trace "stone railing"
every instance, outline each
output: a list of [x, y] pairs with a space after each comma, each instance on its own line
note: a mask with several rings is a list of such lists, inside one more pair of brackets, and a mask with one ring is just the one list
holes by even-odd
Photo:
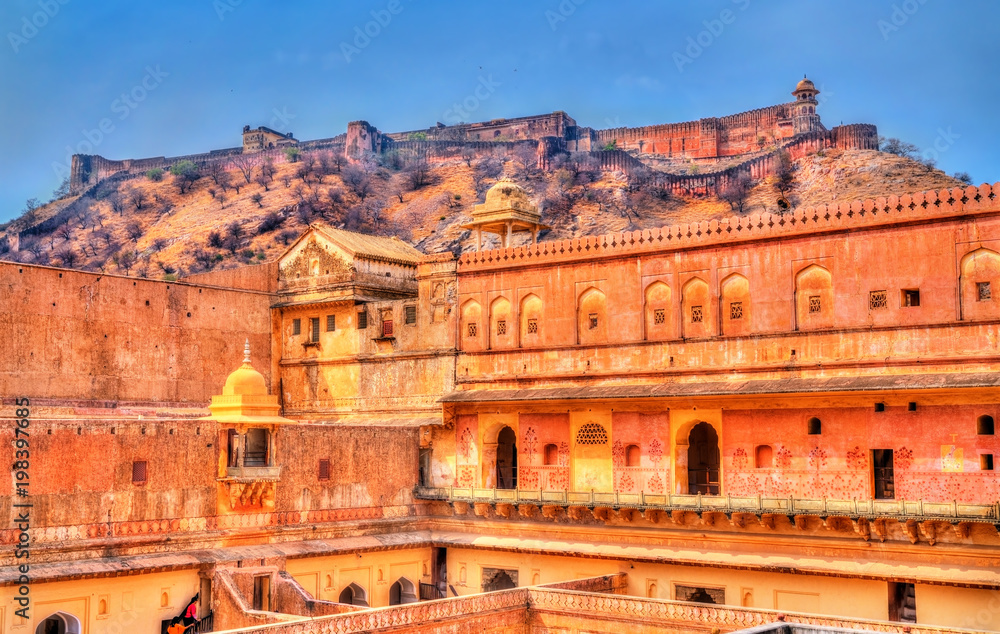
[[414, 495], [420, 499], [474, 504], [479, 503], [622, 509], [738, 514], [836, 517], [927, 521], [966, 522], [995, 524], [1000, 523], [1000, 502], [988, 505], [963, 503], [896, 500], [852, 500], [722, 496], [603, 492], [549, 491], [463, 487], [417, 487]]
[[529, 588], [516, 588], [491, 593], [414, 603], [317, 618], [302, 622], [266, 625], [225, 631], [220, 633], [303, 634], [345, 634], [388, 630], [403, 631], [419, 624], [458, 622], [478, 618], [496, 619], [498, 614], [515, 613], [519, 622], [524, 622], [530, 599]]
[[[32, 544], [37, 546], [48, 544], [58, 545], [70, 540], [104, 539], [137, 536], [159, 536], [175, 538], [183, 534], [199, 535], [208, 531], [227, 530], [253, 530], [278, 527], [314, 526], [318, 524], [377, 519], [385, 517], [403, 517], [413, 514], [410, 506], [386, 506], [303, 511], [259, 513], [243, 513], [227, 515], [96, 523], [70, 526], [50, 526], [29, 529], [28, 533]], [[15, 544], [21, 532], [17, 529], [0, 530], [0, 544]]]
[[614, 617], [620, 626], [620, 631], [628, 631], [628, 621], [649, 625], [678, 626], [684, 624], [697, 625], [701, 628], [716, 627], [725, 632], [780, 622], [808, 624], [853, 631], [923, 634], [949, 634], [973, 631], [969, 630], [911, 624], [812, 615], [769, 610], [653, 599], [542, 588], [530, 588], [531, 611], [565, 614], [585, 619], [589, 616]]
[[532, 245], [464, 253], [459, 259], [459, 272], [502, 269], [536, 263], [568, 262], [606, 256], [656, 253], [712, 245], [780, 237], [857, 229], [890, 224], [950, 218], [964, 214], [1000, 210], [1000, 183], [899, 195], [800, 208], [785, 214], [754, 214], [645, 230], [544, 242]]
[[612, 618], [624, 632], [632, 625], [659, 626], [668, 631], [686, 631], [685, 626], [697, 626], [699, 631], [712, 627], [728, 632], [780, 622], [821, 626], [838, 630], [922, 634], [955, 634], [972, 630], [782, 612], [778, 611], [631, 597], [621, 594], [627, 584], [627, 575], [619, 574], [551, 585], [522, 588], [387, 607], [316, 618], [306, 621], [255, 626], [218, 633], [303, 634], [345, 634], [376, 631], [454, 631], [457, 624], [465, 626], [464, 631], [473, 631], [477, 624], [487, 625], [494, 631], [506, 621], [510, 627], [504, 631], [522, 632], [533, 613], [553, 614], [586, 624], [593, 619], [606, 623]]

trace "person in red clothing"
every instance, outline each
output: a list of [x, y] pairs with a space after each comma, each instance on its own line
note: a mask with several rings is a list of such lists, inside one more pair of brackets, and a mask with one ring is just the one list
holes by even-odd
[[197, 623], [197, 605], [200, 595], [201, 594], [195, 594], [186, 607], [182, 618], [184, 627], [187, 627]]

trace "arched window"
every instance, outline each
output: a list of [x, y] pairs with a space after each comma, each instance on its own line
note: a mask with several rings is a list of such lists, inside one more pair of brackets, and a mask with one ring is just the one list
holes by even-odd
[[485, 348], [485, 341], [487, 338], [481, 331], [483, 327], [482, 321], [482, 309], [479, 303], [474, 300], [469, 300], [462, 305], [461, 312], [461, 345], [463, 350], [481, 350]]
[[608, 436], [604, 427], [596, 423], [586, 423], [579, 428], [576, 437], [576, 443], [583, 445], [606, 445], [608, 442]]
[[520, 346], [529, 346], [538, 345], [540, 340], [539, 337], [543, 305], [541, 299], [536, 295], [530, 294], [521, 299], [520, 310]]
[[489, 348], [504, 348], [513, 347], [514, 341], [514, 324], [512, 321], [511, 306], [510, 301], [503, 297], [499, 297], [493, 301], [490, 307], [490, 323]]
[[578, 344], [600, 343], [606, 341], [608, 329], [605, 294], [596, 288], [591, 287], [581, 294], [578, 303]]
[[1000, 254], [988, 249], [980, 248], [965, 255], [961, 261], [961, 274], [960, 291], [962, 299], [961, 319], [980, 319], [996, 317], [996, 298], [1000, 298], [1000, 291], [994, 294], [1000, 283]]
[[822, 424], [820, 419], [816, 417], [812, 417], [807, 421], [808, 433], [810, 435], [820, 435], [822, 432]]
[[833, 300], [832, 275], [827, 269], [815, 264], [806, 267], [796, 275], [795, 297], [796, 309], [796, 329], [822, 328], [832, 326], [834, 313]]
[[544, 451], [544, 464], [548, 466], [558, 464], [558, 448], [556, 444], [545, 444]]
[[645, 336], [647, 340], [660, 340], [669, 338], [672, 332], [672, 318], [670, 314], [671, 296], [671, 288], [662, 281], [655, 281], [647, 287], [645, 293]]
[[995, 433], [994, 417], [987, 415], [978, 416], [977, 423], [977, 435], [994, 435]]
[[720, 310], [722, 333], [729, 336], [746, 334], [750, 329], [751, 307], [750, 303], [749, 282], [747, 278], [742, 275], [734, 273], [721, 282], [720, 303]]
[[711, 336], [713, 333], [711, 313], [711, 298], [708, 285], [705, 281], [699, 278], [692, 278], [683, 287], [681, 292], [682, 298], [682, 336], [687, 338]]
[[641, 451], [639, 445], [631, 444], [626, 447], [625, 454], [626, 459], [625, 463], [627, 467], [639, 467], [641, 462]]
[[767, 445], [761, 445], [757, 447], [755, 452], [756, 460], [755, 464], [756, 468], [773, 468], [773, 452], [771, 446]]

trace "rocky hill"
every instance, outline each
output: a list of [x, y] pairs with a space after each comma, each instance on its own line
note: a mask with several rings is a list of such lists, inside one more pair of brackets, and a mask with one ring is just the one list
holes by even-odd
[[[322, 153], [313, 153], [295, 162], [259, 163], [250, 169], [180, 174], [154, 172], [139, 178], [109, 178], [80, 195], [62, 198], [0, 228], [0, 259], [169, 279], [179, 275], [274, 259], [312, 222], [319, 220], [348, 229], [402, 237], [424, 252], [450, 250], [457, 253], [474, 247], [469, 232], [460, 228], [489, 186], [502, 175], [511, 176], [529, 191], [552, 228], [539, 239], [575, 237], [724, 217], [736, 213], [751, 213], [780, 211], [773, 177], [747, 184], [750, 190], [733, 205], [710, 195], [681, 196], [659, 183], [655, 172], [632, 178], [620, 172], [603, 172], [585, 161], [565, 160], [542, 173], [527, 162], [501, 156], [434, 160], [383, 158], [381, 163], [348, 164]], [[959, 181], [911, 159], [869, 150], [827, 150], [796, 160], [787, 201], [794, 206], [958, 186]]]

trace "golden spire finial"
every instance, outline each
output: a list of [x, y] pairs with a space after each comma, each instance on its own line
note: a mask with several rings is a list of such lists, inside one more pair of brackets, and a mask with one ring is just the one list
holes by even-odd
[[246, 338], [245, 342], [244, 353], [244, 358], [243, 363], [246, 365], [250, 365], [251, 361], [251, 356], [250, 349], [249, 338]]

